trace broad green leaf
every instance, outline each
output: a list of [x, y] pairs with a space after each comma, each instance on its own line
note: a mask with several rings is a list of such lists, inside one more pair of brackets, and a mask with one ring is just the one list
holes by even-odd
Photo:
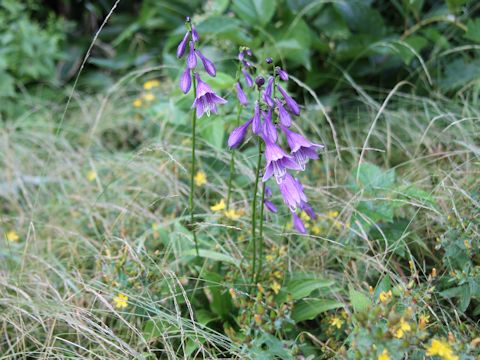
[[197, 26], [197, 30], [204, 36], [213, 35], [216, 37], [223, 39], [231, 40], [235, 42], [239, 45], [249, 45], [253, 39], [249, 33], [243, 28], [243, 23], [237, 19], [232, 18], [227, 16], [211, 16]]
[[[384, 171], [376, 165], [366, 162], [361, 164], [357, 167], [353, 169], [352, 174], [353, 181], [357, 187], [367, 190], [384, 189], [390, 188], [395, 182], [395, 173], [394, 169]], [[358, 173], [358, 181], [356, 181], [357, 177], [357, 171]]]
[[217, 116], [205, 119], [199, 119], [206, 121], [200, 128], [199, 135], [210, 144], [215, 147], [219, 149], [223, 149], [224, 143], [225, 128], [223, 119]]
[[331, 299], [315, 299], [313, 300], [303, 300], [296, 304], [294, 306], [292, 313], [292, 319], [297, 322], [314, 319], [316, 317], [320, 314], [333, 309], [339, 308], [345, 306], [341, 302]]
[[[214, 261], [225, 262], [238, 266], [240, 262], [236, 259], [232, 257], [229, 255], [221, 253], [211, 250], [200, 249], [199, 252], [199, 256], [203, 258], [209, 259]], [[196, 252], [194, 248], [190, 250], [186, 251], [181, 255], [186, 256], [196, 256]]]
[[273, 16], [275, 12], [277, 5], [277, 0], [234, 0], [232, 7], [233, 11], [241, 18], [246, 21], [252, 26], [257, 26], [259, 25], [264, 26], [269, 23]]
[[469, 19], [467, 25], [467, 31], [464, 36], [467, 39], [476, 42], [480, 42], [480, 18], [476, 18], [474, 19]]
[[368, 311], [369, 308], [371, 308], [371, 300], [366, 295], [361, 292], [358, 291], [351, 288], [349, 292], [349, 296], [350, 302], [353, 308], [356, 313], [360, 313]]
[[292, 295], [294, 300], [298, 300], [303, 298], [311, 294], [314, 290], [331, 287], [334, 283], [333, 281], [318, 279], [306, 278], [304, 279], [298, 279], [291, 281], [286, 285], [285, 290]]
[[203, 79], [206, 82], [214, 89], [217, 91], [217, 90], [221, 90], [232, 89], [235, 83], [235, 79], [231, 76], [225, 73], [221, 72], [217, 72], [216, 76], [212, 78], [213, 77], [210, 77]]
[[231, 297], [229, 293], [222, 284], [224, 280], [224, 277], [216, 273], [209, 272], [204, 275], [206, 290], [209, 291], [211, 296], [209, 297], [210, 303], [210, 307], [212, 312], [216, 314], [225, 320], [229, 317], [232, 311], [233, 306], [232, 305]]
[[445, 68], [443, 77], [440, 81], [441, 87], [445, 90], [452, 90], [466, 85], [472, 81], [478, 80], [480, 77], [480, 61], [479, 59], [469, 62], [468, 62], [463, 58], [457, 58], [457, 59], [448, 64]]

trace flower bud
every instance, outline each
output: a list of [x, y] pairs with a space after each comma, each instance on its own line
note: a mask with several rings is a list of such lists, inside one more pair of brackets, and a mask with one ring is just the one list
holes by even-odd
[[259, 87], [263, 86], [265, 82], [265, 79], [261, 76], [257, 76], [255, 80], [256, 85]]
[[273, 59], [271, 57], [267, 57], [265, 60], [267, 64], [272, 64], [273, 63]]

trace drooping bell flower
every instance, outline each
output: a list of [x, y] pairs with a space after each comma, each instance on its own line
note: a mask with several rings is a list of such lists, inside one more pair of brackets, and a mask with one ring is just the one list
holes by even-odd
[[199, 36], [197, 31], [195, 27], [192, 24], [191, 31], [192, 35], [192, 39], [194, 42], [198, 42], [199, 40]]
[[268, 211], [269, 211], [273, 213], [277, 213], [278, 210], [276, 206], [270, 201], [266, 199], [264, 200], [264, 204]]
[[300, 206], [303, 211], [310, 217], [310, 219], [314, 220], [316, 219], [316, 215], [312, 207], [307, 203], [303, 202]]
[[300, 108], [299, 106], [294, 99], [289, 96], [285, 90], [281, 85], [277, 85], [277, 89], [279, 90], [283, 97], [286, 103], [287, 107], [291, 112], [297, 116], [301, 115], [300, 114]]
[[243, 141], [245, 137], [247, 131], [249, 127], [253, 120], [253, 118], [252, 118], [246, 122], [233, 130], [230, 135], [228, 141], [228, 146], [232, 149], [237, 148]]
[[242, 106], [247, 106], [248, 104], [248, 100], [246, 95], [241, 86], [240, 82], [237, 82], [235, 86], [236, 91], [238, 100], [239, 100], [240, 104], [244, 105]]
[[245, 78], [245, 80], [247, 84], [248, 87], [252, 87], [254, 83], [253, 80], [249, 74], [245, 69], [242, 69], [242, 72]]
[[197, 60], [195, 50], [193, 41], [190, 41], [190, 48], [189, 53], [187, 57], [187, 66], [189, 69], [193, 69], [195, 68], [197, 64]]
[[223, 104], [227, 102], [226, 100], [219, 96], [211, 89], [209, 85], [202, 81], [198, 73], [195, 73], [195, 77], [197, 82], [196, 95], [195, 100], [192, 106], [196, 108], [196, 114], [199, 119], [205, 112], [209, 116], [211, 112], [216, 113], [217, 111], [216, 104]]
[[260, 106], [257, 100], [255, 107], [252, 125], [252, 132], [257, 135], [261, 134], [262, 132], [261, 114], [260, 110]]
[[216, 69], [214, 64], [206, 57], [202, 54], [200, 50], [196, 50], [196, 53], [200, 58], [203, 64], [205, 70], [210, 76], [215, 77], [216, 75]]
[[267, 85], [263, 94], [263, 99], [266, 104], [270, 107], [272, 107], [274, 106], [274, 102], [272, 98], [272, 94], [274, 78], [272, 77], [270, 77], [268, 81]]
[[286, 173], [283, 181], [278, 184], [282, 197], [285, 203], [291, 211], [296, 211], [297, 208], [301, 206], [302, 202], [307, 202], [307, 199], [304, 193], [302, 188], [298, 185], [297, 180], [293, 178], [293, 177], [290, 173]]
[[280, 184], [283, 182], [287, 174], [287, 169], [296, 170], [300, 170], [300, 167], [294, 160], [290, 155], [286, 154], [284, 150], [278, 145], [272, 142], [267, 138], [263, 137], [265, 144], [265, 150], [266, 166], [262, 180], [264, 182], [268, 180], [272, 175], [275, 177], [277, 183]]
[[189, 32], [187, 32], [182, 40], [179, 44], [177, 48], [177, 56], [178, 58], [182, 58], [185, 52], [186, 46], [187, 45], [189, 36]]
[[270, 140], [271, 142], [276, 143], [278, 138], [277, 130], [275, 126], [272, 121], [272, 109], [270, 108], [267, 112], [263, 112], [264, 123], [263, 124], [263, 132], [264, 136]]
[[289, 79], [288, 73], [279, 67], [277, 67], [276, 70], [277, 74], [279, 75], [280, 79], [284, 81], [288, 81]]
[[298, 215], [294, 212], [292, 212], [292, 221], [294, 226], [297, 231], [303, 234], [307, 233], [306, 232], [306, 229], [304, 224], [303, 222]]
[[292, 122], [291, 117], [287, 110], [284, 107], [282, 102], [277, 98], [275, 98], [276, 106], [277, 104], [278, 113], [281, 125], [283, 125], [285, 127], [290, 127]]
[[180, 78], [180, 80], [179, 85], [182, 92], [186, 94], [187, 93], [188, 93], [191, 87], [191, 80], [190, 69], [187, 67]]
[[325, 147], [322, 145], [313, 143], [308, 140], [301, 135], [292, 131], [283, 126], [280, 127], [284, 133], [286, 137], [287, 142], [291, 150], [291, 154], [295, 159], [295, 160], [300, 166], [303, 171], [305, 166], [309, 159], [318, 159], [318, 155], [317, 150], [323, 149]]

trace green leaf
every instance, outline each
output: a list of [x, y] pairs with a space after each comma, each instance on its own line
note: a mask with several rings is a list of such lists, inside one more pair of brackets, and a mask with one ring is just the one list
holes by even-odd
[[206, 288], [210, 293], [210, 307], [212, 312], [216, 314], [225, 320], [229, 317], [232, 311], [233, 307], [230, 294], [229, 293], [222, 284], [224, 280], [224, 277], [216, 273], [208, 273], [204, 274], [205, 284], [206, 282]]
[[478, 80], [480, 77], [480, 61], [479, 59], [469, 62], [462, 58], [459, 58], [446, 65], [443, 77], [440, 81], [441, 87], [446, 90], [452, 90], [466, 85], [472, 81]]
[[207, 120], [200, 129], [199, 135], [210, 144], [215, 147], [219, 149], [223, 149], [224, 145], [225, 128], [223, 119], [219, 117], [212, 117]]
[[286, 291], [291, 294], [294, 300], [298, 300], [308, 296], [315, 290], [324, 288], [328, 288], [332, 286], [335, 282], [327, 280], [307, 278], [305, 279], [297, 279], [289, 281], [285, 288]]
[[15, 82], [14, 78], [7, 73], [8, 72], [2, 71], [0, 69], [0, 97], [12, 96], [15, 95], [15, 88], [14, 86]]
[[375, 289], [374, 296], [374, 297], [376, 300], [379, 296], [381, 292], [389, 292], [387, 291], [391, 290], [391, 281], [389, 275], [385, 276], [377, 286]]
[[477, 18], [473, 19], [469, 19], [467, 25], [467, 31], [464, 36], [466, 39], [471, 40], [475, 42], [480, 42], [480, 18]]
[[197, 29], [199, 33], [206, 36], [210, 35], [214, 35], [219, 38], [233, 41], [240, 45], [249, 45], [253, 39], [249, 33], [243, 28], [244, 24], [240, 21], [236, 19], [226, 16], [213, 16], [208, 18], [204, 21], [197, 25]]
[[231, 76], [225, 73], [221, 72], [217, 72], [216, 76], [212, 78], [208, 78], [206, 81], [210, 86], [216, 90], [225, 90], [233, 88], [233, 87], [235, 83], [235, 79]]
[[[232, 264], [239, 267], [240, 261], [234, 258], [229, 255], [210, 250], [200, 249], [199, 252], [199, 257], [205, 258], [208, 259], [215, 261], [224, 262]], [[186, 257], [192, 256], [196, 256], [196, 252], [195, 249], [191, 249], [182, 253], [183, 256]]]
[[232, 7], [233, 11], [241, 18], [253, 26], [257, 26], [260, 25], [264, 26], [268, 24], [272, 18], [275, 12], [277, 5], [277, 0], [234, 0]]
[[351, 288], [349, 292], [349, 296], [350, 302], [355, 312], [360, 313], [368, 311], [368, 309], [372, 307], [371, 300], [366, 295], [361, 292], [358, 291]]
[[339, 308], [345, 306], [341, 302], [331, 299], [316, 299], [312, 300], [303, 300], [298, 303], [294, 305], [294, 308], [292, 312], [292, 319], [297, 322], [314, 319], [316, 317], [320, 314], [333, 309]]
[[[355, 187], [369, 191], [377, 189], [387, 189], [394, 185], [395, 181], [395, 173], [394, 169], [384, 171], [376, 165], [367, 162], [361, 164], [352, 171], [353, 182]], [[355, 181], [357, 177], [358, 172], [358, 181]]]

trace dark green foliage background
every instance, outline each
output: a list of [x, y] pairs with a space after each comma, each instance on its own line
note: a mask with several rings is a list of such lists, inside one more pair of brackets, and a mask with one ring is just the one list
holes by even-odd
[[[351, 87], [344, 73], [361, 85], [388, 88], [405, 79], [413, 83], [416, 92], [435, 91], [447, 94], [461, 90], [479, 78], [480, 72], [478, 49], [480, 42], [480, 2], [464, 0], [392, 0], [384, 1], [362, 0], [317, 1], [297, 0], [261, 0], [171, 1], [155, 0], [133, 1], [124, 0], [119, 2], [108, 22], [98, 38], [79, 83], [79, 90], [92, 92], [108, 86], [116, 78], [139, 67], [163, 64], [178, 66], [174, 48], [184, 32], [184, 17], [195, 14], [198, 27], [208, 46], [207, 51], [216, 57], [219, 67], [226, 71], [235, 57], [239, 45], [251, 46], [259, 60], [269, 55], [281, 61], [288, 70], [320, 94], [335, 94]], [[1, 81], [0, 94], [6, 105], [21, 94], [36, 95], [40, 86], [43, 98], [53, 89], [62, 90], [65, 84], [71, 84], [95, 34], [116, 2], [110, 0], [88, 1], [68, 1], [52, 0], [44, 2], [5, 0], [0, 3], [0, 77]], [[58, 96], [58, 91], [53, 91], [51, 96]]]

